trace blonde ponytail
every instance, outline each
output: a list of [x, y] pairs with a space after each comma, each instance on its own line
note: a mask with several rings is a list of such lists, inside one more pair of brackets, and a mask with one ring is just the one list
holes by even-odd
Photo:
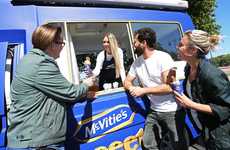
[[209, 35], [210, 49], [214, 49], [216, 45], [217, 46], [219, 44], [220, 40], [220, 36], [218, 35], [211, 35], [210, 37]]
[[191, 31], [186, 31], [185, 34], [186, 35], [189, 37], [190, 41], [190, 46], [196, 47], [200, 52], [206, 55], [209, 51], [214, 49], [216, 45], [218, 45], [220, 40], [220, 36], [216, 35], [212, 35], [210, 36], [207, 32], [200, 30], [193, 30]]

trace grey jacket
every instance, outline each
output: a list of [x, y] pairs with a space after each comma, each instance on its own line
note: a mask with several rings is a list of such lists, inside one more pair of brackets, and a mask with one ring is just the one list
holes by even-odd
[[21, 61], [17, 66], [16, 73], [11, 85], [11, 97], [12, 103], [10, 109], [9, 115], [10, 125], [7, 132], [7, 137], [8, 147], [17, 148], [38, 147], [52, 144], [62, 142], [65, 140], [66, 133], [67, 127], [67, 103], [72, 102], [76, 102], [86, 93], [88, 89], [87, 85], [83, 84], [76, 85], [72, 84], [65, 79], [60, 72], [58, 67], [54, 59], [46, 54], [42, 51], [38, 49], [32, 49]]

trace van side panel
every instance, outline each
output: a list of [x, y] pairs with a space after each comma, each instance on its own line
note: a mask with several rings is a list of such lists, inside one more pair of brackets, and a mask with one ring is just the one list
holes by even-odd
[[[11, 3], [2, 2], [1, 0], [0, 5], [1, 14], [0, 17], [0, 30], [22, 30], [26, 32], [25, 42], [25, 51], [27, 51], [31, 49], [32, 47], [31, 40], [31, 36], [33, 31], [36, 27], [38, 25], [37, 21], [36, 8], [35, 6], [23, 6], [15, 7], [10, 4]], [[1, 35], [2, 38], [5, 38], [5, 36], [10, 36], [8, 37], [12, 38], [11, 35], [4, 34], [3, 36]], [[3, 12], [4, 14], [4, 15], [2, 14]], [[20, 32], [22, 31], [17, 31]]]
[[[6, 42], [0, 42], [0, 74], [0, 150], [4, 148], [6, 143], [5, 144], [6, 136], [6, 130], [7, 128], [6, 123], [6, 119], [5, 104], [5, 100], [4, 102], [5, 97], [4, 93], [5, 89], [4, 90], [5, 84], [5, 71], [6, 57], [7, 47], [8, 43]], [[1, 35], [1, 31], [0, 33]]]
[[[1, 30], [0, 28], [0, 34], [1, 34], [0, 38], [0, 42], [2, 42], [6, 41], [12, 44], [24, 43], [22, 44], [26, 45], [26, 31], [24, 30], [14, 30], [16, 29], [8, 30]], [[26, 47], [25, 48], [26, 50]]]
[[[112, 21], [116, 21], [120, 22], [125, 21], [168, 21], [179, 22], [182, 26], [184, 31], [190, 29], [194, 27], [189, 16], [188, 16], [186, 12], [182, 11], [168, 11], [152, 10], [136, 9], [114, 8], [103, 8], [81, 7], [51, 7], [45, 6], [47, 7], [41, 6], [13, 6], [9, 3], [2, 1], [0, 3], [0, 8], [1, 12], [6, 12], [5, 15], [1, 15], [0, 18], [1, 22], [0, 29], [22, 29], [26, 31], [26, 52], [32, 48], [31, 40], [31, 36], [34, 29], [39, 25], [49, 22], [59, 22], [68, 21], [72, 22], [76, 21], [81, 22], [85, 22], [89, 21], [100, 22], [106, 21], [107, 22]], [[107, 13], [109, 15], [103, 15]]]
[[[68, 117], [68, 136], [67, 145], [69, 149], [77, 149], [95, 149], [101, 147], [108, 147], [118, 142], [120, 143], [120, 146], [125, 147], [124, 146], [132, 148], [131, 144], [136, 144], [140, 149], [140, 144], [139, 142], [142, 138], [146, 113], [146, 111], [149, 106], [149, 101], [144, 98], [134, 98], [125, 92], [120, 92], [116, 93], [112, 93], [101, 96], [92, 101], [85, 102], [80, 104], [75, 104], [72, 110], [69, 111]], [[130, 139], [134, 139], [130, 144], [124, 141], [130, 141]]]
[[[107, 21], [105, 22], [116, 21], [120, 22], [125, 21], [125, 22], [130, 21], [158, 21], [177, 22], [181, 24], [184, 30], [190, 29], [193, 28], [193, 23], [192, 25], [191, 19], [186, 12], [180, 11], [167, 11], [153, 10], [135, 9], [113, 8], [102, 8], [72, 7], [51, 7], [53, 8], [45, 7], [38, 7], [38, 19], [40, 24], [42, 24], [46, 22], [55, 21], [65, 21], [76, 22], [74, 21], [81, 22], [100, 22]], [[52, 11], [52, 13], [48, 12]]]

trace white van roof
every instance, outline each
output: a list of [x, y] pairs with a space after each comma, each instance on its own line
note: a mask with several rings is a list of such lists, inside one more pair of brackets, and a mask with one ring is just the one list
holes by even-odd
[[157, 9], [166, 9], [179, 10], [183, 10], [188, 8], [188, 2], [184, 0], [12, 0], [12, 3], [16, 5], [38, 5], [65, 6], [78, 6], [85, 7], [89, 6], [94, 7], [108, 7], [106, 6], [115, 7], [138, 8]]

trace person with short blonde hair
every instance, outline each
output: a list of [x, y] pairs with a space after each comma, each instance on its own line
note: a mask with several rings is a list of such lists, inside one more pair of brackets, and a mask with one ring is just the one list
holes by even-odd
[[175, 91], [174, 92], [178, 103], [185, 108], [193, 111], [187, 111], [190, 118], [194, 120], [195, 124], [194, 125], [199, 129], [200, 129], [205, 141], [205, 145], [208, 150], [225, 150], [230, 149], [230, 83], [227, 76], [224, 72], [217, 68], [208, 61], [205, 57], [219, 42], [220, 39], [218, 35], [210, 35], [206, 32], [201, 30], [194, 30], [186, 32], [178, 45], [179, 57], [187, 62], [187, 65], [185, 69], [185, 79], [184, 83], [185, 95], [183, 94], [181, 95]]
[[209, 53], [209, 51], [215, 48], [215, 47], [219, 42], [220, 37], [217, 35], [210, 35], [206, 32], [201, 30], [195, 30], [191, 31], [189, 30], [184, 33], [189, 39], [189, 45], [190, 47], [194, 47], [198, 49], [200, 51], [197, 51], [198, 57], [201, 56], [203, 56]]
[[95, 76], [99, 76], [99, 89], [101, 90], [105, 89], [103, 87], [103, 85], [108, 83], [111, 84], [115, 83], [115, 82], [119, 83], [119, 86], [122, 86], [122, 81], [124, 81], [125, 77], [124, 63], [123, 56], [123, 51], [119, 48], [117, 40], [114, 34], [112, 33], [106, 33], [104, 36], [103, 40], [103, 44], [104, 50], [99, 53], [97, 57], [96, 66], [93, 72]]
[[[49, 149], [64, 150], [64, 142], [66, 138], [67, 126], [67, 105], [72, 103], [73, 104], [77, 102], [82, 98], [86, 96], [89, 88], [94, 84], [94, 79], [93, 77], [86, 79], [80, 85], [75, 85], [67, 81], [61, 73], [55, 60], [59, 55], [64, 45], [61, 27], [51, 24], [45, 24], [36, 28], [32, 36], [32, 41], [34, 48], [25, 55], [16, 67], [16, 73], [11, 85], [11, 90], [10, 94], [12, 102], [11, 104], [8, 118], [10, 123], [7, 133], [7, 150]], [[89, 98], [93, 98], [95, 96], [91, 94]]]
[[32, 37], [32, 43], [34, 48], [37, 48], [42, 50], [46, 50], [48, 47], [48, 46], [52, 45], [53, 42], [56, 42], [61, 40], [63, 39], [59, 39], [61, 36], [61, 27], [58, 26], [54, 28], [53, 29], [51, 25], [43, 25], [45, 26], [40, 26], [33, 32]]

